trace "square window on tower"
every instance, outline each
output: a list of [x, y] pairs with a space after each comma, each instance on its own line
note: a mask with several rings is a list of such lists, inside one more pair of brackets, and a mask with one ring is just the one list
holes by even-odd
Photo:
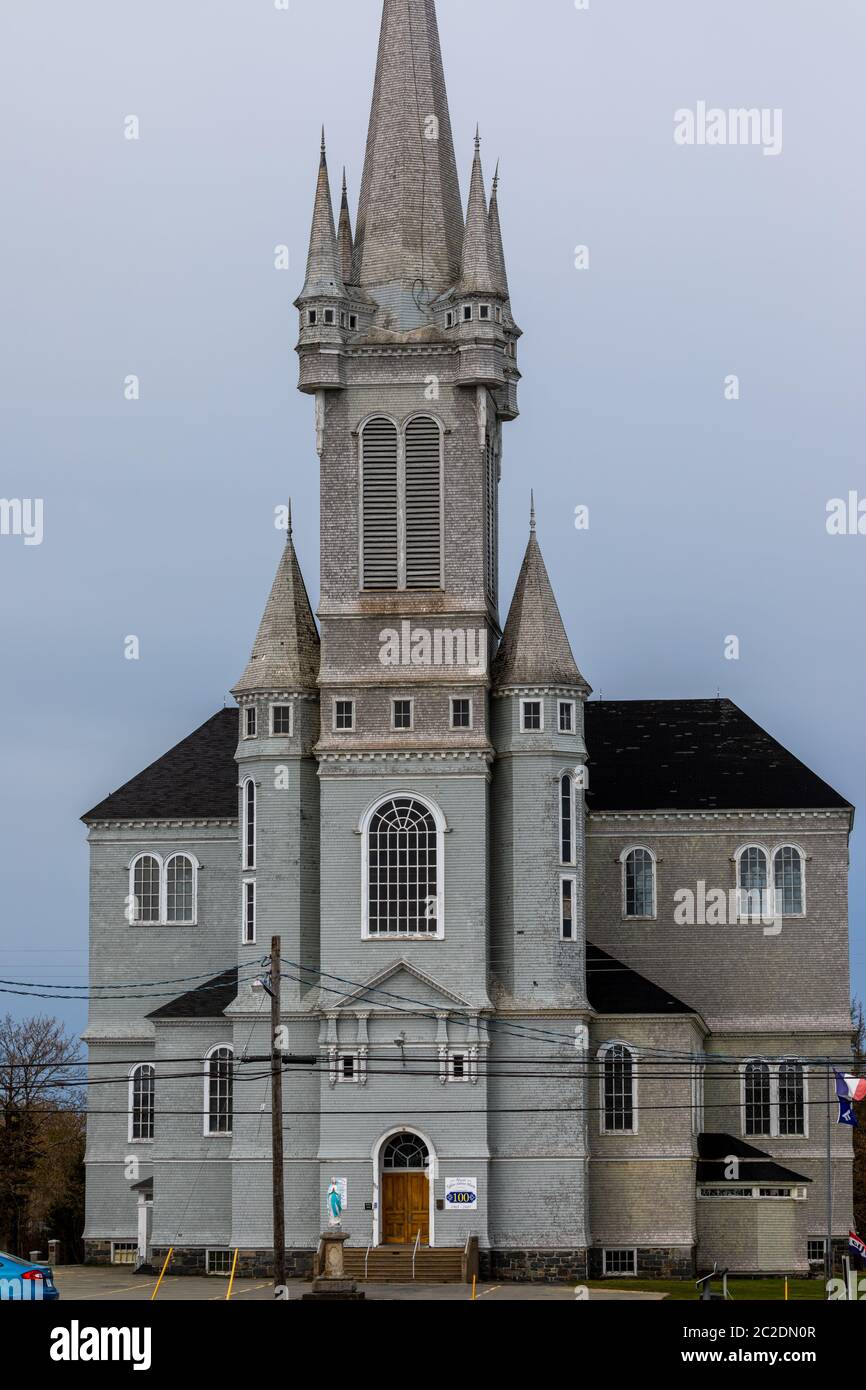
[[337, 700], [334, 706], [334, 727], [336, 732], [353, 732], [355, 725], [355, 708], [354, 701], [348, 700]]
[[272, 733], [276, 736], [291, 736], [293, 731], [293, 713], [291, 705], [272, 706]]
[[491, 306], [486, 304], [479, 305], [479, 318], [483, 321], [489, 321], [491, 318]]
[[451, 727], [456, 730], [463, 729], [472, 729], [472, 701], [467, 698], [456, 698], [451, 700]]
[[251, 739], [257, 737], [257, 710], [255, 706], [247, 706], [244, 712], [244, 737]]
[[543, 709], [542, 702], [537, 700], [522, 700], [521, 705], [521, 727], [524, 732], [538, 732], [543, 730]]
[[413, 702], [408, 699], [397, 699], [392, 702], [393, 718], [393, 730], [398, 731], [407, 731], [413, 728]]

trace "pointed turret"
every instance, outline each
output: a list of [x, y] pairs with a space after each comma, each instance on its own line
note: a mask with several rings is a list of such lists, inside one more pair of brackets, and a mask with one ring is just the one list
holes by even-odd
[[489, 211], [489, 225], [492, 269], [496, 291], [505, 301], [510, 301], [510, 294], [500, 221], [498, 196], [499, 174], [498, 162], [494, 178]]
[[347, 190], [346, 172], [344, 167], [343, 173], [342, 194], [338, 233], [341, 272], [344, 285], [351, 284], [353, 253], [354, 247], [350, 213]]
[[320, 640], [294, 546], [290, 524], [286, 543], [246, 671], [232, 693], [237, 696], [266, 691], [316, 691], [320, 661]]
[[366, 288], [393, 316], [399, 327], [411, 327], [425, 318], [419, 306], [452, 288], [459, 274], [463, 224], [460, 195], [434, 0], [384, 0], [379, 49], [356, 231], [352, 283]]
[[477, 132], [461, 260], [461, 274], [458, 290], [461, 294], [475, 293], [488, 294], [497, 293], [494, 271], [489, 221], [480, 150], [480, 136]]
[[312, 299], [342, 297], [346, 295], [335, 228], [329, 180], [324, 133], [323, 129], [318, 179], [316, 190], [305, 285], [296, 303], [300, 305]]
[[499, 689], [517, 686], [551, 686], [580, 689], [589, 694], [589, 687], [577, 667], [556, 601], [537, 539], [534, 503], [533, 499], [529, 541], [516, 586], [500, 647], [492, 667], [493, 685]]

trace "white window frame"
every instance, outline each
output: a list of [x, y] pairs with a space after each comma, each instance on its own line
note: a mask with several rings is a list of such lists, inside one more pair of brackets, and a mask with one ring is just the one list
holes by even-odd
[[[186, 849], [177, 849], [164, 856], [152, 850], [138, 851], [129, 864], [128, 924], [134, 927], [147, 928], [170, 927], [174, 929], [194, 927], [198, 922], [198, 882], [200, 863], [196, 856]], [[192, 920], [178, 922], [168, 919], [167, 869], [170, 862], [177, 858], [186, 858], [192, 867]], [[151, 858], [157, 863], [159, 871], [159, 906], [158, 919], [154, 921], [143, 921], [129, 914], [136, 899], [135, 888], [135, 874], [137, 864], [144, 858]]]
[[455, 320], [455, 315], [453, 310], [448, 310], [446, 313], [446, 328], [453, 328]]
[[[772, 1059], [765, 1057], [751, 1056], [743, 1059], [740, 1069], [740, 1127], [742, 1137], [747, 1140], [764, 1138], [783, 1141], [790, 1140], [798, 1141], [810, 1138], [809, 1069], [804, 1059], [796, 1056], [789, 1056]], [[747, 1134], [746, 1113], [746, 1070], [748, 1065], [766, 1065], [769, 1070], [769, 1090], [770, 1128], [767, 1134]], [[803, 1091], [803, 1130], [799, 1133], [782, 1134], [780, 1124], [780, 1067], [787, 1064], [798, 1064], [802, 1069]]]
[[[295, 707], [294, 702], [281, 702], [277, 701], [270, 705], [270, 733], [271, 737], [285, 737], [292, 738], [294, 735], [294, 717]], [[277, 709], [283, 710], [288, 709], [289, 713], [289, 729], [288, 733], [281, 733], [277, 734], [275, 728], [275, 718]]]
[[472, 322], [474, 317], [473, 305], [470, 303], [462, 305], [461, 314], [461, 322]]
[[[155, 1087], [156, 1073], [155, 1064], [151, 1061], [145, 1061], [134, 1064], [129, 1073], [128, 1088], [128, 1143], [138, 1145], [154, 1144], [155, 1134]], [[153, 1122], [154, 1134], [151, 1138], [133, 1138], [135, 1076], [144, 1067], [150, 1067], [153, 1073], [154, 1091]]]
[[[658, 861], [657, 854], [647, 844], [635, 843], [627, 846], [620, 855], [621, 867], [621, 913], [623, 922], [654, 922], [658, 920]], [[627, 910], [627, 882], [628, 860], [629, 856], [638, 851], [649, 853], [652, 865], [652, 914], [629, 914]]]
[[[602, 1263], [603, 1278], [628, 1278], [637, 1277], [637, 1270], [638, 1256], [637, 1247], [618, 1247], [604, 1247], [602, 1251], [603, 1258]], [[633, 1267], [631, 1271], [613, 1270], [607, 1270], [608, 1256], [627, 1254], [632, 1257]]]
[[[241, 785], [241, 818], [242, 840], [241, 846], [242, 852], [241, 858], [243, 871], [255, 871], [257, 867], [258, 827], [258, 790], [254, 777], [248, 776], [243, 778]], [[252, 843], [250, 851], [250, 839], [249, 835], [250, 825], [248, 798], [248, 790], [251, 786], [253, 790]]]
[[[599, 1133], [607, 1137], [630, 1137], [639, 1134], [639, 1096], [638, 1053], [634, 1045], [621, 1039], [614, 1038], [607, 1041], [598, 1049], [597, 1058], [599, 1064]], [[632, 1127], [628, 1129], [607, 1129], [606, 1123], [605, 1078], [605, 1064], [608, 1052], [615, 1047], [625, 1048], [631, 1057], [632, 1101]]]
[[204, 1076], [203, 1129], [204, 1136], [210, 1138], [230, 1138], [233, 1134], [234, 1110], [234, 1087], [232, 1087], [232, 1102], [231, 1127], [227, 1130], [210, 1130], [210, 1066], [213, 1055], [220, 1050], [227, 1050], [231, 1055], [231, 1065], [234, 1069], [235, 1055], [233, 1044], [226, 1042], [220, 1042], [211, 1046], [205, 1055], [204, 1062]]
[[766, 844], [751, 841], [739, 847], [734, 855], [737, 916], [738, 923], [748, 923], [758, 921], [766, 914], [773, 901], [772, 898], [762, 903], [761, 912], [757, 914], [753, 911], [744, 911], [745, 904], [744, 893], [757, 890], [747, 890], [741, 887], [741, 863], [744, 856], [750, 850], [758, 850], [764, 855], [767, 869], [765, 894], [774, 894], [774, 860]]
[[[544, 701], [542, 697], [526, 697], [520, 699], [520, 732], [524, 734], [536, 734], [543, 733], [545, 728], [545, 718]], [[540, 712], [540, 726], [536, 729], [527, 729], [525, 721], [525, 710], [528, 705], [535, 705], [539, 706]]]
[[807, 876], [806, 872], [807, 856], [805, 851], [799, 844], [789, 840], [776, 846], [772, 851], [770, 859], [770, 883], [774, 896], [774, 907], [778, 909], [780, 905], [777, 898], [776, 879], [776, 857], [786, 849], [793, 850], [799, 854], [801, 866], [801, 881], [802, 911], [798, 913], [786, 913], [779, 911], [775, 914], [787, 920], [802, 920], [808, 915], [807, 892]]
[[[474, 1076], [475, 1064], [472, 1051], [469, 1046], [449, 1045], [447, 1061], [447, 1082], [457, 1084], [471, 1084]], [[463, 1060], [463, 1076], [455, 1075], [455, 1059], [460, 1056]]]
[[[557, 703], [557, 730], [560, 735], [566, 737], [572, 736], [577, 732], [576, 711], [576, 701], [572, 700], [564, 700], [560, 699]], [[569, 708], [570, 712], [571, 727], [567, 730], [562, 729], [562, 711]]]
[[[577, 842], [577, 827], [578, 787], [573, 768], [564, 768], [559, 773], [556, 780], [557, 811], [558, 825], [558, 850], [560, 865], [564, 868], [574, 868], [578, 865]], [[563, 844], [564, 834], [562, 796], [562, 783], [565, 778], [569, 778], [570, 786], [571, 826], [571, 858], [567, 861], [563, 856]]]
[[323, 326], [336, 326], [336, 311], [332, 306], [328, 306], [323, 309]]
[[[570, 945], [578, 945], [577, 919], [576, 915], [577, 903], [577, 874], [564, 873], [560, 875], [559, 884], [559, 903], [560, 941]], [[573, 934], [569, 937], [565, 935], [564, 900], [563, 885], [567, 881], [571, 884], [571, 895], [572, 915], [571, 926]]]
[[[463, 732], [474, 731], [474, 701], [472, 697], [463, 696], [449, 697], [449, 709], [450, 727], [452, 731]], [[467, 703], [469, 708], [469, 721], [468, 725], [456, 725], [454, 721], [454, 706], [457, 701], [461, 701]]]
[[[243, 721], [243, 740], [252, 740], [258, 738], [258, 707], [254, 704], [244, 705], [242, 713]], [[249, 730], [249, 718], [251, 714], [255, 728], [251, 733]]]
[[[246, 875], [242, 880], [241, 927], [241, 945], [255, 945], [257, 940], [257, 903], [256, 880]], [[248, 926], [247, 913], [248, 900], [250, 887], [252, 891], [251, 899], [252, 905], [252, 936], [247, 935]]]
[[[356, 1049], [341, 1049], [337, 1051], [336, 1084], [341, 1085], [359, 1085], [361, 1078], [361, 1055]], [[353, 1074], [349, 1076], [344, 1075], [344, 1063], [351, 1058], [353, 1066]]]
[[[232, 1250], [224, 1247], [215, 1247], [206, 1249], [206, 1276], [216, 1278], [221, 1277], [225, 1278], [230, 1277], [233, 1258]], [[219, 1270], [211, 1269], [211, 1256], [226, 1256], [227, 1268]]]
[[[366, 810], [358, 826], [361, 843], [362, 878], [361, 903], [361, 940], [393, 944], [425, 942], [444, 940], [445, 933], [445, 837], [448, 832], [448, 826], [441, 808], [429, 797], [410, 788], [398, 788], [378, 797]], [[368, 841], [370, 822], [379, 809], [396, 798], [415, 800], [431, 813], [436, 825], [437, 871], [436, 932], [419, 934], [399, 933], [369, 933], [369, 864]]]
[[[396, 732], [400, 733], [413, 732], [415, 728], [415, 701], [413, 697], [402, 696], [391, 698], [391, 732]], [[409, 707], [409, 715], [410, 721], [408, 726], [402, 726], [398, 727], [396, 723], [396, 707], [397, 703], [404, 704], [408, 703]]]
[[488, 303], [480, 303], [478, 306], [478, 317], [480, 322], [494, 322], [493, 317], [492, 304]]
[[318, 309], [312, 308], [307, 310], [307, 326], [311, 327], [314, 326], [318, 326]]
[[[339, 698], [334, 698], [332, 706], [332, 732], [340, 734], [354, 733], [356, 729], [356, 701], [353, 699]], [[351, 708], [351, 725], [347, 728], [340, 728], [338, 725], [338, 705], [349, 705]]]
[[694, 1062], [691, 1068], [691, 1094], [692, 1124], [693, 1134], [698, 1135], [704, 1132], [705, 1116], [705, 1065], [701, 1062]]

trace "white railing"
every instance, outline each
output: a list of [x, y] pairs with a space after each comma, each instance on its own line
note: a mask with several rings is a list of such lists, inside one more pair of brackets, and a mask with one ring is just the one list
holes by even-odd
[[372, 1247], [368, 1245], [365, 1256], [364, 1275], [365, 1283], [368, 1279], [368, 1264], [370, 1252]]
[[414, 1282], [416, 1277], [415, 1271], [416, 1263], [416, 1259], [421, 1239], [421, 1231], [419, 1228], [416, 1239], [413, 1251], [412, 1264], [412, 1278]]

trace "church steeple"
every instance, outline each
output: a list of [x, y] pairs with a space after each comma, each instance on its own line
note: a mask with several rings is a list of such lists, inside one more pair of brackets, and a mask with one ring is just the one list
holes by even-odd
[[480, 135], [476, 133], [475, 148], [461, 261], [461, 277], [458, 289], [461, 294], [473, 293], [492, 294], [497, 292], [493, 267], [493, 258], [488, 214], [480, 150]]
[[493, 684], [498, 689], [520, 686], [556, 686], [576, 689], [588, 694], [590, 689], [577, 667], [537, 539], [534, 497], [531, 508], [530, 535], [499, 650], [492, 667]]
[[419, 307], [452, 288], [459, 276], [463, 223], [460, 195], [434, 0], [384, 0], [378, 57], [356, 231], [352, 283], [363, 287], [381, 304], [398, 305], [400, 327], [410, 327], [424, 320]]
[[323, 128], [319, 169], [315, 197], [305, 283], [296, 303], [300, 305], [315, 299], [340, 297], [345, 299], [346, 294], [340, 262], [330, 189], [324, 133]]
[[237, 696], [269, 691], [316, 691], [320, 660], [320, 639], [295, 550], [290, 523], [285, 546], [248, 665], [232, 693]]
[[489, 224], [493, 274], [497, 292], [505, 301], [510, 301], [510, 293], [500, 220], [498, 191], [499, 183], [499, 166], [497, 162], [489, 209]]

